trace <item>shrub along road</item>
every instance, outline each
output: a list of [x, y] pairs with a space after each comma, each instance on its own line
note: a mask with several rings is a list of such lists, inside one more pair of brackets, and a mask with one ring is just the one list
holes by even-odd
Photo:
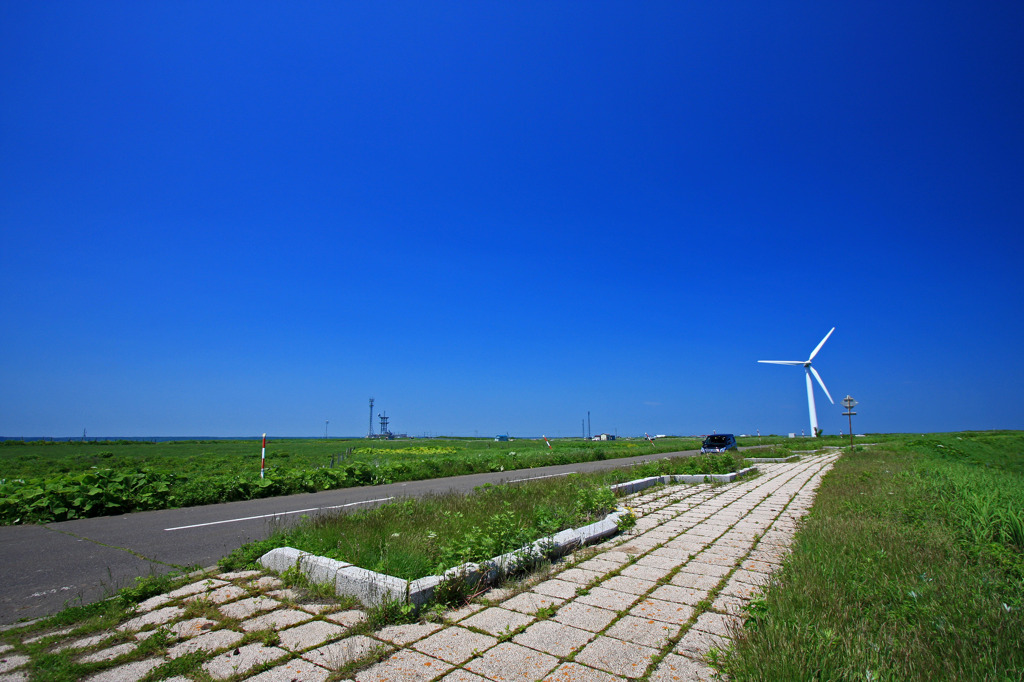
[[354, 488], [186, 508], [142, 512], [110, 517], [100, 517], [47, 524], [0, 527], [0, 625], [49, 615], [68, 605], [94, 602], [133, 582], [136, 577], [163, 573], [189, 566], [209, 567], [241, 544], [266, 537], [276, 524], [287, 523], [306, 516], [342, 509], [357, 509], [389, 498], [451, 492], [470, 492], [477, 486], [552, 476], [609, 470], [664, 458], [700, 454], [692, 451], [652, 454], [626, 458]]

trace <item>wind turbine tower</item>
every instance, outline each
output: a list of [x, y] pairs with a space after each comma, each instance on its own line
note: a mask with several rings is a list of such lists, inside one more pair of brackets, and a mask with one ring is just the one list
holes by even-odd
[[813, 360], [835, 329], [834, 326], [815, 348], [806, 361], [757, 361], [760, 363], [796, 366], [803, 366], [805, 371], [810, 423], [813, 436], [817, 437], [819, 431], [813, 391], [812, 373], [832, 404], [834, 403], [821, 377], [811, 364]]

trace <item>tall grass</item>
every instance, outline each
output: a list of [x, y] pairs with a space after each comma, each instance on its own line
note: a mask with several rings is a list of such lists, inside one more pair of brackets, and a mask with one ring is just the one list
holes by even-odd
[[1024, 482], [1017, 471], [1023, 438], [1018, 433], [1001, 436], [942, 436], [844, 456], [824, 479], [814, 508], [796, 537], [793, 552], [764, 599], [751, 608], [745, 635], [737, 639], [724, 667], [734, 680], [808, 680], [857, 679], [890, 680], [995, 680], [1024, 678], [1024, 550], [1017, 530], [1024, 501]]

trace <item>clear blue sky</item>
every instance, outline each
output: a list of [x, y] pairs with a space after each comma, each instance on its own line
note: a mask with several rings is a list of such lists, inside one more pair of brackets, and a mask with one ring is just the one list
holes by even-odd
[[[317, 436], [366, 434], [369, 396], [391, 416], [393, 430], [415, 434], [576, 436], [589, 409], [593, 433], [791, 432], [809, 428], [803, 371], [756, 363], [758, 359], [803, 360], [832, 326], [838, 328], [814, 362], [836, 401], [849, 393], [860, 401], [857, 432], [1024, 428], [1024, 5], [1019, 2], [695, 3], [141, 3], [24, 1], [0, 6], [0, 436], [256, 435]], [[828, 434], [846, 428], [841, 412], [816, 388], [820, 424]]]

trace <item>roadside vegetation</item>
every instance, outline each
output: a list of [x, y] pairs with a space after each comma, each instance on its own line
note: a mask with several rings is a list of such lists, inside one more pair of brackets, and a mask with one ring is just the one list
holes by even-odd
[[861, 449], [842, 457], [824, 479], [813, 509], [796, 538], [792, 554], [764, 597], [750, 605], [745, 633], [723, 658], [722, 666], [733, 680], [1024, 680], [1024, 436], [1019, 431], [909, 436], [899, 444]]
[[[698, 438], [664, 438], [651, 442], [639, 439], [598, 442], [575, 439], [553, 440], [550, 450], [543, 441], [518, 439], [509, 442], [475, 439], [425, 439], [389, 441], [327, 439], [289, 440], [268, 443], [265, 478], [260, 478], [260, 443], [255, 441], [180, 441], [164, 442], [116, 441], [59, 442], [51, 441], [0, 441], [0, 524], [41, 523], [146, 510], [172, 508], [378, 484], [621, 458], [645, 454], [700, 449]], [[796, 449], [843, 442], [839, 438], [794, 440], [767, 437], [740, 439], [742, 445], [768, 445], [778, 441]]]
[[481, 486], [473, 495], [447, 494], [397, 501], [357, 512], [317, 516], [274, 532], [269, 538], [242, 546], [219, 563], [223, 570], [256, 569], [259, 557], [272, 549], [286, 546], [343, 561], [369, 570], [409, 580], [439, 574], [462, 563], [490, 559], [566, 529], [580, 527], [603, 518], [617, 508], [616, 496], [608, 486], [624, 481], [664, 474], [703, 474], [726, 473], [743, 468], [742, 457], [731, 453], [667, 459], [599, 473], [556, 477], [511, 484]]

